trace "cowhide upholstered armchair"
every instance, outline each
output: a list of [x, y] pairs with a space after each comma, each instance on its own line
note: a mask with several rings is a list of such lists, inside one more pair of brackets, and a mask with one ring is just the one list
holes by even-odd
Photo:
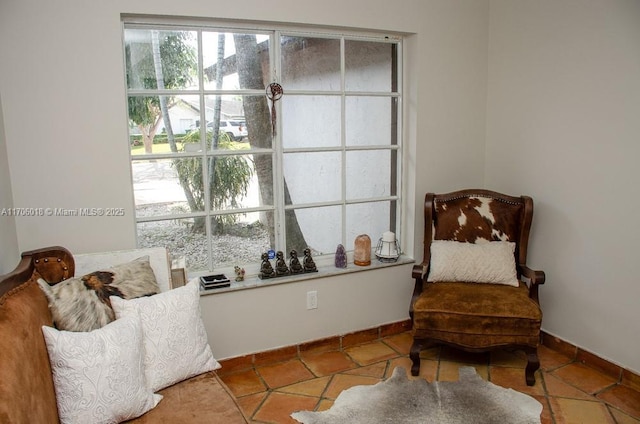
[[412, 276], [416, 280], [409, 313], [413, 323], [413, 344], [411, 348], [412, 375], [419, 375], [421, 350], [439, 344], [449, 345], [466, 351], [481, 352], [502, 348], [525, 351], [527, 359], [525, 373], [527, 385], [535, 385], [535, 372], [539, 367], [537, 348], [540, 342], [540, 328], [542, 316], [538, 298], [538, 286], [546, 281], [544, 272], [531, 270], [526, 264], [527, 248], [533, 212], [533, 200], [527, 196], [514, 197], [487, 190], [464, 190], [445, 194], [428, 193], [425, 198], [424, 258], [422, 263], [414, 266]]

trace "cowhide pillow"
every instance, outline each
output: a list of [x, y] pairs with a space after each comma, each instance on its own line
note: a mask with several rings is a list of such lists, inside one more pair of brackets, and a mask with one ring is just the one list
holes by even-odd
[[49, 300], [49, 305], [56, 328], [69, 331], [91, 331], [102, 327], [115, 319], [115, 315], [111, 307], [109, 297], [114, 296], [129, 299], [156, 294], [160, 291], [155, 275], [149, 263], [149, 256], [144, 256], [124, 264], [118, 265], [106, 270], [95, 271], [78, 278], [70, 278], [52, 286], [42, 279], [37, 280]]

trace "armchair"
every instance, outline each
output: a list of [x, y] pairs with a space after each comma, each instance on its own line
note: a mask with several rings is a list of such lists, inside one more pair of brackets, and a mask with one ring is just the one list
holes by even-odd
[[[522, 350], [526, 353], [527, 363], [525, 371], [526, 383], [530, 386], [535, 384], [535, 372], [539, 367], [537, 348], [540, 342], [540, 328], [542, 316], [538, 296], [538, 286], [545, 282], [545, 272], [532, 270], [526, 265], [527, 249], [533, 211], [533, 200], [527, 196], [514, 197], [487, 190], [463, 190], [445, 194], [428, 193], [425, 197], [424, 255], [422, 263], [413, 267], [412, 276], [416, 282], [410, 306], [410, 315], [413, 325], [413, 342], [410, 353], [413, 375], [419, 375], [421, 350], [441, 343], [472, 352], [482, 352], [503, 348]], [[508, 272], [509, 261], [512, 271], [512, 278], [503, 279], [505, 266]], [[501, 252], [502, 259], [494, 262], [495, 251]]]

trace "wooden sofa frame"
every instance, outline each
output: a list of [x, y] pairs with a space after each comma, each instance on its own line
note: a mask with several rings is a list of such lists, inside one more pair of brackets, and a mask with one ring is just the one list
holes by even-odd
[[[59, 423], [55, 391], [48, 355], [41, 326], [53, 326], [47, 300], [36, 280], [41, 277], [52, 284], [73, 276], [76, 268], [73, 254], [63, 247], [55, 246], [23, 253], [20, 262], [13, 271], [0, 277], [0, 401], [0, 422], [13, 424], [24, 423]], [[155, 408], [130, 422], [134, 423], [201, 423], [248, 424], [247, 419], [232, 394], [215, 373], [211, 371], [191, 378], [161, 390], [163, 399]]]

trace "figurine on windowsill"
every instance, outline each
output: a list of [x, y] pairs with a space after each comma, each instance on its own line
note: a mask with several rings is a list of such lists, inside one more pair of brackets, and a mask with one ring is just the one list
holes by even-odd
[[304, 257], [303, 261], [304, 267], [304, 271], [305, 273], [312, 272], [316, 272], [318, 271], [315, 263], [312, 257], [311, 256], [311, 252], [309, 248], [304, 249]]
[[282, 251], [278, 251], [276, 255], [276, 268], [275, 270], [276, 276], [284, 276], [289, 275], [289, 269], [284, 259], [284, 256]]
[[342, 244], [338, 244], [335, 255], [334, 263], [336, 268], [347, 268], [347, 255], [344, 247]]
[[305, 272], [298, 258], [297, 251], [294, 249], [290, 251], [290, 258], [289, 267], [291, 274], [297, 274]]
[[245, 269], [238, 266], [235, 266], [234, 269], [236, 276], [235, 281], [240, 282], [240, 281], [244, 281], [245, 271]]
[[259, 275], [258, 275], [260, 279], [265, 279], [272, 278], [276, 275], [271, 264], [269, 260], [269, 256], [268, 253], [263, 253], [261, 256], [262, 261]]

